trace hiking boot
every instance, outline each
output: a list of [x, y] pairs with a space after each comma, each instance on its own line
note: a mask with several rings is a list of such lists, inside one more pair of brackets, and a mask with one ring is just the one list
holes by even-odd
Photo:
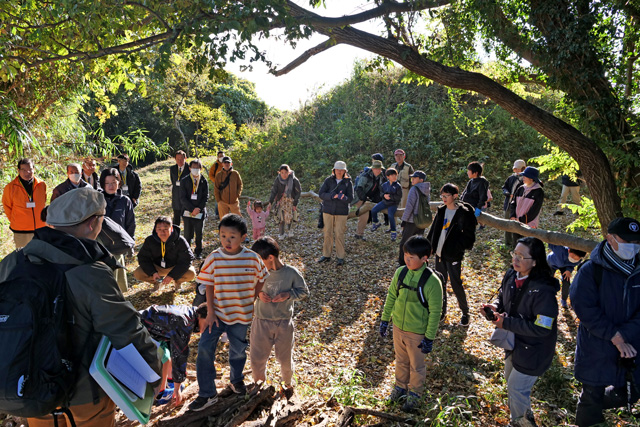
[[371, 227], [371, 231], [373, 232], [377, 230], [377, 229], [381, 227], [381, 224], [379, 223], [374, 223]]
[[218, 398], [217, 396], [207, 397], [198, 396], [189, 406], [189, 410], [194, 412], [201, 411], [211, 406], [217, 402]]
[[468, 314], [463, 314], [459, 323], [460, 326], [468, 326], [469, 324], [469, 318]]
[[402, 409], [405, 412], [412, 412], [419, 406], [420, 402], [420, 396], [417, 394], [413, 392], [409, 392], [406, 398], [406, 402], [403, 404]]
[[407, 395], [407, 390], [396, 385], [389, 396], [387, 400], [390, 403], [397, 402], [399, 401]]
[[316, 261], [319, 263], [327, 262], [330, 261], [331, 258], [329, 257], [322, 256]]
[[246, 387], [243, 381], [242, 380], [237, 382], [230, 385], [231, 390], [236, 394], [243, 395], [247, 393]]
[[337, 261], [337, 266], [341, 266], [344, 265], [345, 262], [344, 259], [338, 258]]
[[392, 231], [390, 235], [391, 241], [396, 241], [397, 235], [398, 234], [394, 231], [393, 233]]

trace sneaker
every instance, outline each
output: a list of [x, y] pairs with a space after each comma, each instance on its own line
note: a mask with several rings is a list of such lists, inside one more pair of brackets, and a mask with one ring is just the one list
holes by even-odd
[[329, 257], [322, 256], [316, 261], [319, 263], [327, 262], [330, 261], [331, 258]]
[[565, 299], [561, 299], [561, 305], [563, 309], [568, 309], [568, 305], [566, 300]]
[[294, 233], [293, 230], [290, 229], [287, 234], [287, 236], [291, 238], [292, 237], [294, 237]]
[[278, 239], [280, 240], [284, 240], [286, 238], [286, 234], [280, 234], [279, 236], [278, 234]]
[[385, 228], [384, 233], [390, 233], [392, 231], [389, 227], [388, 229], [386, 229]]
[[230, 385], [231, 390], [236, 394], [244, 395], [247, 392], [246, 387], [243, 381], [242, 380], [237, 382]]
[[355, 238], [356, 240], [360, 240], [364, 241], [366, 240], [364, 236], [355, 234]]
[[377, 229], [381, 227], [381, 224], [379, 223], [374, 223], [371, 227], [371, 231], [373, 232], [377, 230]]
[[188, 409], [195, 412], [203, 410], [211, 406], [216, 403], [218, 399], [217, 395], [210, 397], [205, 397], [199, 396], [189, 405]]
[[395, 241], [397, 237], [397, 233], [395, 232], [391, 232], [390, 235], [391, 241]]
[[469, 324], [469, 318], [468, 314], [463, 314], [459, 323], [459, 325], [464, 326], [468, 326]]
[[341, 266], [344, 265], [345, 262], [344, 259], [342, 259], [338, 258], [337, 261], [337, 266]]
[[397, 402], [403, 398], [407, 395], [407, 390], [396, 385], [389, 396], [387, 400], [390, 403]]
[[417, 394], [413, 392], [409, 392], [406, 399], [406, 402], [403, 404], [402, 409], [405, 412], [413, 412], [417, 407], [420, 403], [420, 396]]

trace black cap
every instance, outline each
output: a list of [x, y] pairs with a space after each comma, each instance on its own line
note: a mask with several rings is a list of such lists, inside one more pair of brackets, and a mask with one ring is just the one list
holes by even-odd
[[222, 163], [232, 163], [232, 161], [230, 157], [228, 156], [224, 156], [222, 159]]
[[607, 230], [609, 234], [613, 234], [617, 235], [621, 238], [628, 242], [636, 242], [640, 241], [640, 224], [637, 220], [627, 217], [622, 218], [617, 218], [612, 221], [609, 225]]
[[415, 171], [410, 177], [416, 177], [422, 179], [423, 181], [426, 180], [426, 175], [423, 171], [419, 170]]

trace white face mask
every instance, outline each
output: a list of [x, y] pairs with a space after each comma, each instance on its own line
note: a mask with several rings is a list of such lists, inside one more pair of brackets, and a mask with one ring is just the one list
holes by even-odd
[[580, 262], [580, 258], [574, 258], [570, 256], [568, 258], [570, 262], [576, 264]]
[[81, 174], [71, 174], [67, 176], [69, 177], [67, 178], [71, 179], [69, 180], [75, 184], [79, 183], [79, 182], [81, 178]]
[[623, 260], [630, 260], [634, 258], [640, 251], [640, 244], [628, 243], [623, 243], [617, 242], [618, 246], [618, 249], [614, 251], [618, 257], [619, 257]]
[[191, 174], [195, 177], [199, 177], [200, 175], [200, 169], [198, 168], [191, 168], [190, 170]]
[[218, 156], [218, 160], [221, 161], [222, 161], [222, 160], [224, 156]]

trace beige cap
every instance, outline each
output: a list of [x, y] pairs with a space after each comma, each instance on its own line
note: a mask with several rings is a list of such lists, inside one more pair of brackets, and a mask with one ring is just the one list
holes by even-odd
[[512, 168], [515, 169], [521, 169], [526, 167], [526, 164], [524, 160], [520, 159], [519, 159], [515, 161]]
[[50, 205], [47, 212], [46, 222], [53, 226], [70, 226], [78, 224], [90, 217], [94, 215], [105, 215], [106, 202], [103, 194], [88, 186], [80, 188], [74, 189], [56, 198]]

